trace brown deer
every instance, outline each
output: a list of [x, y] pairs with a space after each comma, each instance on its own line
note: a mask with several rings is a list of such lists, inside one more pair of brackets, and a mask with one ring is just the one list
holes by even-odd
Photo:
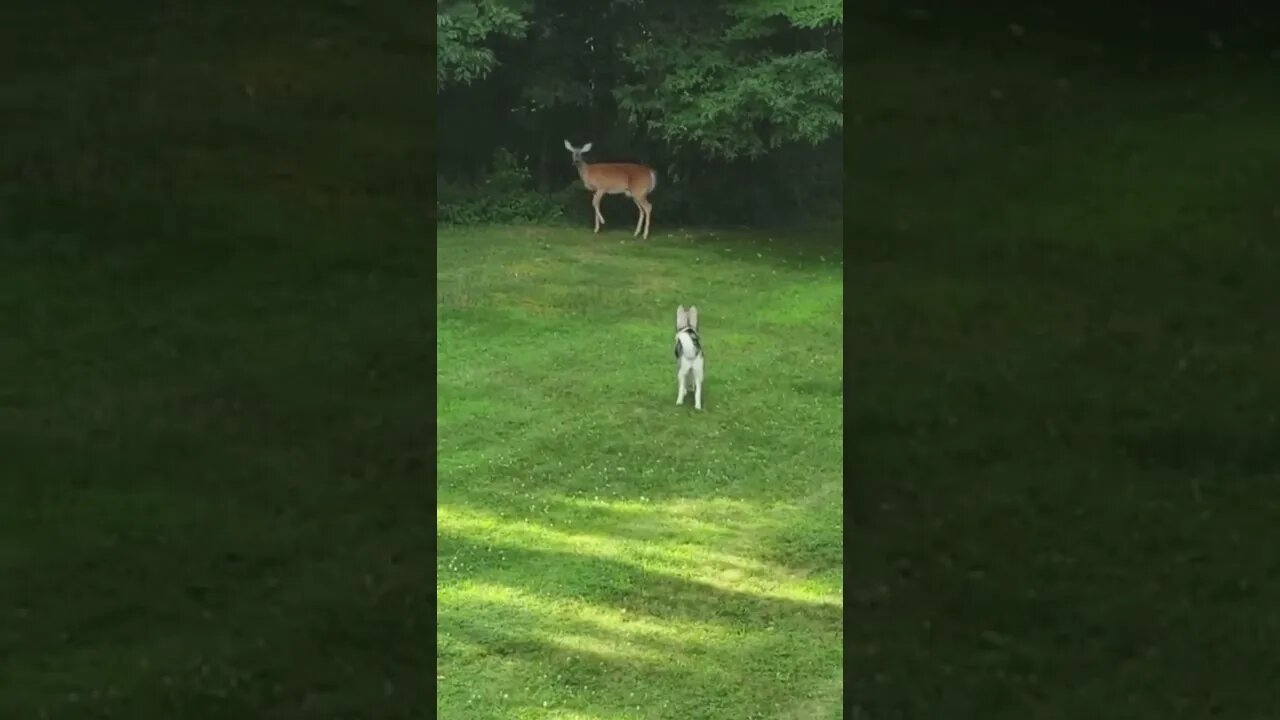
[[595, 233], [605, 221], [599, 209], [602, 197], [607, 194], [624, 194], [632, 198], [640, 212], [634, 236], [640, 235], [642, 226], [644, 240], [648, 237], [652, 205], [648, 200], [648, 196], [656, 186], [656, 174], [653, 169], [643, 164], [627, 163], [600, 163], [588, 164], [582, 158], [583, 154], [591, 149], [593, 143], [587, 143], [580, 148], [574, 148], [566, 139], [563, 144], [572, 154], [572, 161], [585, 187], [594, 192], [592, 202], [595, 213]]

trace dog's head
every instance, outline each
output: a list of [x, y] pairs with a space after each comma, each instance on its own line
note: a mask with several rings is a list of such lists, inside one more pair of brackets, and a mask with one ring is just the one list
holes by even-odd
[[696, 331], [698, 330], [698, 310], [696, 306], [691, 306], [686, 310], [683, 305], [677, 307], [676, 316], [676, 330], [679, 331], [687, 327], [691, 328]]

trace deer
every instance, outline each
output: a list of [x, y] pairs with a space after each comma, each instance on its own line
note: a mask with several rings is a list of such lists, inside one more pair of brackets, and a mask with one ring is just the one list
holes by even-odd
[[572, 161], [586, 189], [595, 192], [592, 201], [595, 214], [595, 225], [594, 232], [598, 233], [601, 225], [606, 223], [600, 211], [600, 202], [605, 194], [623, 194], [633, 199], [640, 213], [633, 237], [640, 235], [643, 225], [643, 240], [648, 238], [652, 206], [647, 197], [656, 188], [656, 172], [647, 165], [632, 163], [586, 163], [581, 156], [592, 148], [592, 143], [588, 142], [580, 148], [575, 148], [565, 139], [564, 146], [572, 153]]

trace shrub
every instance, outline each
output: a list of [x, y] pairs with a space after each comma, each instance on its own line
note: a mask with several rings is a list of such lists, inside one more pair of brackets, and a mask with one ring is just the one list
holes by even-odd
[[437, 218], [439, 223], [461, 225], [510, 223], [544, 223], [563, 219], [563, 205], [560, 198], [540, 193], [530, 187], [530, 177], [528, 171], [517, 157], [505, 148], [498, 148], [494, 153], [491, 169], [478, 181], [468, 183], [437, 177]]

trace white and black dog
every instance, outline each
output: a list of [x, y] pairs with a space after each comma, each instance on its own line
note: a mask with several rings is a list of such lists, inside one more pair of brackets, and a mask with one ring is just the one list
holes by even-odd
[[677, 405], [683, 404], [687, 391], [693, 390], [696, 409], [702, 410], [702, 394], [704, 358], [698, 332], [698, 311], [695, 305], [686, 310], [682, 304], [676, 311], [676, 328], [674, 353], [679, 363], [677, 378], [678, 382], [678, 390]]

